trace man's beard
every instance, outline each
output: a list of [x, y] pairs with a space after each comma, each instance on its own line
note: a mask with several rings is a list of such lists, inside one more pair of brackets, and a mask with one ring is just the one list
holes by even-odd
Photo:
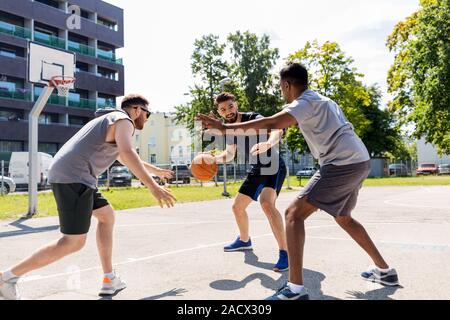
[[235, 123], [237, 121], [238, 117], [238, 113], [235, 113], [233, 118], [225, 118], [225, 123]]
[[145, 124], [145, 120], [142, 119], [142, 117], [140, 117], [134, 121], [135, 127], [137, 130], [141, 130], [143, 129]]

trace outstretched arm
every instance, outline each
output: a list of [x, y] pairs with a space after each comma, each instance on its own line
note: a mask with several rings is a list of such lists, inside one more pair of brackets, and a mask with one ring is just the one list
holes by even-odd
[[176, 199], [169, 191], [158, 186], [151, 176], [150, 176], [132, 145], [132, 139], [131, 139], [134, 128], [131, 122], [123, 120], [119, 120], [115, 125], [115, 140], [118, 148], [120, 159], [144, 184], [158, 201], [161, 207], [165, 205], [172, 208]]
[[204, 127], [210, 129], [217, 129], [224, 133], [227, 129], [236, 130], [247, 130], [252, 129], [256, 130], [265, 129], [283, 129], [298, 124], [295, 118], [285, 111], [281, 111], [275, 115], [242, 123], [228, 124], [224, 124], [219, 120], [213, 118], [203, 114], [199, 114], [197, 117], [197, 120], [201, 121]]

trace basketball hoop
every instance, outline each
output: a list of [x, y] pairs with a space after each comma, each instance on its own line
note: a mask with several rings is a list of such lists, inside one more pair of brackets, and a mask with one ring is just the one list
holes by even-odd
[[76, 80], [76, 78], [69, 76], [55, 76], [51, 78], [50, 82], [50, 86], [54, 87], [56, 88], [58, 92], [58, 96], [65, 97], [69, 96], [69, 91], [72, 87], [72, 84], [74, 84]]

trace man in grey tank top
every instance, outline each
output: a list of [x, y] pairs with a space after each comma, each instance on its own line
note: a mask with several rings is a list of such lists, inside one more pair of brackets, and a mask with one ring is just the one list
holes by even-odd
[[293, 63], [280, 70], [280, 88], [287, 105], [284, 110], [270, 117], [239, 124], [224, 124], [206, 115], [198, 115], [206, 128], [214, 128], [224, 132], [231, 129], [247, 130], [252, 129], [282, 129], [294, 125], [298, 125], [314, 157], [319, 160], [320, 169], [285, 212], [289, 267], [289, 282], [267, 300], [307, 300], [309, 296], [303, 284], [303, 250], [305, 238], [304, 222], [311, 214], [320, 209], [333, 216], [336, 221], [367, 253], [375, 264], [366, 272], [361, 273], [362, 279], [390, 286], [398, 286], [398, 277], [396, 271], [388, 266], [362, 225], [351, 217], [351, 211], [355, 208], [359, 190], [370, 171], [370, 158], [366, 147], [354, 131], [352, 125], [346, 118], [340, 107], [332, 100], [308, 89], [308, 73], [305, 67], [297, 63]]
[[128, 167], [144, 184], [158, 201], [161, 206], [172, 207], [176, 200], [170, 191], [159, 186], [153, 179], [151, 175], [156, 175], [162, 178], [168, 178], [172, 176], [172, 171], [164, 170], [142, 161], [132, 146], [132, 138], [135, 129], [142, 130], [150, 115], [148, 108], [148, 101], [140, 95], [131, 95], [124, 97], [121, 106], [122, 110], [114, 110], [98, 117], [88, 123], [61, 148], [55, 157], [49, 173], [49, 180], [51, 184], [58, 209], [62, 237], [57, 241], [37, 251], [27, 259], [0, 274], [0, 294], [7, 299], [20, 299], [16, 284], [19, 277], [33, 270], [39, 269], [83, 248], [90, 226], [92, 214], [98, 219], [97, 234], [97, 243], [102, 267], [105, 275], [99, 295], [111, 295], [125, 288], [126, 284], [115, 273], [112, 266], [112, 252], [114, 217], [113, 209], [97, 189], [97, 176], [107, 170], [117, 160]]

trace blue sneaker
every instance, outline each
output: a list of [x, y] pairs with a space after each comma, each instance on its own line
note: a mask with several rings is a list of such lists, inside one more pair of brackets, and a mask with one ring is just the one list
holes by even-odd
[[281, 288], [273, 295], [265, 299], [266, 300], [309, 300], [309, 295], [307, 292], [306, 288], [303, 287], [302, 291], [298, 294], [291, 291], [287, 284]]
[[250, 237], [249, 240], [246, 242], [241, 241], [239, 236], [234, 242], [224, 247], [224, 251], [227, 252], [239, 251], [248, 250], [252, 250], [252, 245]]
[[388, 286], [398, 286], [399, 284], [398, 277], [397, 273], [395, 269], [391, 269], [390, 268], [388, 272], [382, 272], [379, 268], [375, 266], [370, 266], [372, 267], [369, 267], [368, 271], [362, 273], [361, 276], [364, 280]]
[[286, 271], [289, 269], [288, 259], [288, 255], [287, 251], [283, 250], [280, 250], [279, 253], [279, 259], [275, 266], [273, 267], [273, 271], [277, 272], [281, 272]]

